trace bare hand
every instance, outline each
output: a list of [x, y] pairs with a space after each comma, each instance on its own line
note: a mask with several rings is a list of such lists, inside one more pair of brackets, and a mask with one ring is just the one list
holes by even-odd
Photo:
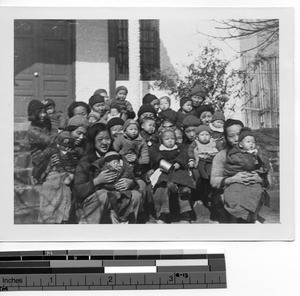
[[234, 176], [233, 177], [234, 183], [240, 183], [246, 185], [257, 183], [261, 182], [262, 180], [261, 179], [256, 172], [239, 172]]
[[176, 163], [172, 166], [174, 166], [174, 170], [178, 170], [180, 168], [180, 164]]
[[131, 163], [132, 162], [136, 161], [137, 157], [135, 154], [127, 154], [126, 156], [125, 154], [125, 159], [126, 157], [127, 161]]
[[132, 186], [133, 182], [133, 180], [127, 178], [123, 178], [119, 180], [115, 185], [116, 190], [121, 191], [127, 190]]
[[107, 170], [100, 172], [100, 173], [94, 180], [94, 184], [96, 185], [110, 183], [114, 181], [116, 179], [117, 175], [115, 172], [112, 172], [108, 170]]
[[194, 168], [195, 166], [195, 160], [194, 162], [193, 160], [188, 163], [189, 168]]

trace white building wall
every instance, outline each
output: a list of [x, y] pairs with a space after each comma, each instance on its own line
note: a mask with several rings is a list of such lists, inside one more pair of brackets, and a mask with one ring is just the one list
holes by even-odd
[[103, 88], [109, 92], [109, 74], [108, 51], [108, 27], [107, 20], [76, 20], [76, 52], [75, 75], [75, 79], [76, 83], [75, 87], [76, 101], [83, 101], [87, 102], [96, 89]]

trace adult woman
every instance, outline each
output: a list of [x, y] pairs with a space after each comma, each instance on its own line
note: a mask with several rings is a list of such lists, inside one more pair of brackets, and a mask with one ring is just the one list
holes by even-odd
[[87, 117], [91, 110], [88, 104], [82, 101], [76, 101], [72, 103], [71, 103], [69, 107], [68, 108], [68, 114], [69, 118], [71, 118], [75, 115], [81, 115]]
[[[110, 223], [110, 212], [111, 208], [109, 191], [104, 188], [104, 184], [112, 183], [116, 177], [116, 173], [109, 171], [100, 171], [103, 164], [104, 155], [110, 150], [112, 140], [105, 124], [101, 123], [97, 123], [90, 127], [87, 133], [87, 137], [86, 156], [81, 159], [76, 169], [73, 192], [78, 206], [77, 213], [79, 219], [79, 223], [84, 224]], [[136, 219], [139, 208], [141, 197], [141, 193], [136, 190], [133, 190], [137, 185], [136, 181], [122, 177], [115, 186], [117, 191], [128, 190], [132, 190], [132, 198], [131, 199], [127, 206], [129, 211], [133, 214], [133, 223]]]
[[[224, 124], [224, 134], [226, 141], [227, 147], [219, 152], [215, 157], [213, 161], [212, 167], [211, 178], [210, 180], [212, 187], [218, 189], [218, 194], [216, 194], [214, 198], [217, 203], [221, 203], [221, 194], [223, 193], [223, 189], [227, 186], [234, 183], [249, 184], [258, 183], [262, 183], [262, 179], [257, 173], [247, 172], [239, 172], [233, 176], [227, 178], [224, 172], [224, 167], [226, 163], [227, 155], [228, 150], [238, 143], [240, 131], [244, 125], [241, 121], [232, 119], [227, 119]], [[252, 221], [247, 221], [243, 219], [235, 217], [231, 215], [226, 211], [222, 222], [227, 223], [241, 223], [254, 222]], [[236, 196], [237, 200], [240, 197]]]
[[44, 109], [45, 107], [43, 103], [34, 99], [29, 102], [28, 108], [28, 119], [31, 123], [28, 129], [27, 135], [30, 147], [31, 153], [31, 158], [33, 169], [32, 174], [35, 179], [38, 183], [42, 182], [42, 176], [47, 167], [50, 158], [54, 152], [54, 147], [52, 144], [55, 140], [55, 135], [51, 135], [51, 123]]

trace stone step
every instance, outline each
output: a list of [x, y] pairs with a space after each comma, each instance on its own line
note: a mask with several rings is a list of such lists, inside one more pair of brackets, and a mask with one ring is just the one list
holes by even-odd
[[28, 185], [15, 186], [14, 191], [14, 224], [38, 224], [38, 217], [40, 201], [40, 192], [41, 186], [39, 185], [32, 186]]
[[32, 168], [30, 167], [28, 168], [14, 168], [14, 182], [26, 185], [33, 185], [35, 184], [33, 180], [32, 173]]
[[30, 152], [15, 152], [14, 155], [14, 166], [17, 167], [22, 168], [26, 168], [31, 167], [31, 156]]

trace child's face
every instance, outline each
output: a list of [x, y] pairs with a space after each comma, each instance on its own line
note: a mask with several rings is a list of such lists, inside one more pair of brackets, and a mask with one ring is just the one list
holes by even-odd
[[213, 126], [217, 128], [223, 128], [224, 124], [224, 121], [222, 120], [214, 120], [212, 123]]
[[158, 111], [160, 106], [159, 105], [159, 101], [160, 100], [156, 99], [154, 100], [150, 103], [155, 109], [157, 113]]
[[86, 108], [83, 106], [79, 106], [75, 108], [74, 109], [74, 115], [81, 115], [87, 117], [88, 115]]
[[107, 165], [111, 168], [116, 171], [120, 171], [121, 167], [121, 165], [120, 160], [114, 159], [116, 160], [113, 160], [107, 163]]
[[175, 144], [176, 138], [174, 132], [168, 131], [169, 132], [165, 132], [162, 137], [162, 141], [163, 145], [167, 147], [168, 148], [173, 148]]
[[253, 136], [246, 136], [240, 143], [239, 141], [239, 146], [244, 150], [249, 151], [255, 149], [256, 146], [255, 139]]
[[166, 110], [170, 108], [170, 104], [167, 99], [163, 98], [164, 99], [160, 99], [159, 104], [160, 102], [159, 107], [162, 111]]
[[88, 118], [89, 123], [92, 124], [97, 122], [97, 119], [94, 117], [92, 116]]
[[122, 135], [123, 133], [123, 126], [121, 125], [116, 125], [112, 127], [111, 128], [110, 130], [111, 136], [113, 139], [117, 138], [118, 135]]
[[176, 141], [177, 144], [182, 144], [183, 142], [183, 135], [181, 131], [181, 130], [176, 129], [175, 131]]
[[55, 106], [53, 105], [51, 105], [47, 107], [46, 110], [47, 115], [51, 115], [51, 114], [55, 113]]
[[194, 95], [191, 97], [193, 104], [193, 106], [196, 107], [200, 106], [201, 104], [205, 99], [204, 97], [198, 95]]
[[125, 100], [127, 95], [126, 91], [125, 90], [121, 90], [117, 92], [116, 95], [116, 99], [123, 100]]
[[139, 132], [138, 128], [136, 124], [130, 124], [126, 129], [125, 131], [124, 131], [127, 136], [132, 139], [138, 138], [137, 137]]
[[111, 116], [117, 116], [119, 113], [117, 109], [115, 108], [111, 108], [110, 113]]
[[145, 132], [149, 134], [153, 134], [155, 131], [155, 121], [153, 120], [149, 120], [151, 119], [147, 120], [141, 125], [141, 127]]
[[93, 110], [93, 111], [98, 113], [102, 115], [105, 111], [105, 104], [104, 102], [100, 102], [95, 104], [90, 108]]
[[200, 118], [201, 121], [203, 125], [209, 125], [210, 121], [211, 123], [212, 117], [212, 113], [208, 111], [205, 111], [201, 113]]
[[199, 133], [198, 138], [200, 143], [205, 144], [209, 143], [210, 141], [210, 137], [211, 139], [210, 133], [206, 131], [203, 131]]
[[182, 106], [182, 110], [188, 113], [193, 109], [192, 101], [188, 101]]

